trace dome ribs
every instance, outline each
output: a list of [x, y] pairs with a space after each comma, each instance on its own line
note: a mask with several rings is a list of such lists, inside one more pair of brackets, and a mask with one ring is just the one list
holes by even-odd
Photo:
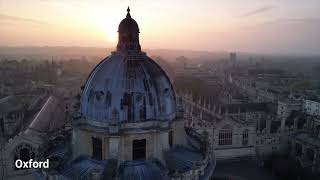
[[[90, 74], [86, 82], [84, 90], [81, 99], [81, 105], [80, 114], [87, 124], [93, 126], [100, 126], [99, 123], [110, 123], [112, 119], [112, 111], [118, 111], [116, 120], [119, 123], [128, 123], [146, 121], [154, 121], [158, 120], [165, 121], [169, 121], [175, 119], [176, 104], [175, 93], [168, 77], [159, 65], [147, 56], [141, 49], [139, 42], [139, 28], [137, 23], [132, 19], [130, 15], [121, 21], [118, 28], [119, 38], [117, 47], [117, 51], [113, 52], [96, 66]], [[105, 125], [100, 127], [105, 129]]]

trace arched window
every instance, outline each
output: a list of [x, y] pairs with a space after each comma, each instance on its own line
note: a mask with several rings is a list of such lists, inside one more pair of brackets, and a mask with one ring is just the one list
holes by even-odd
[[303, 129], [304, 123], [305, 125], [305, 120], [303, 118], [299, 118], [298, 121], [297, 125], [297, 129]]
[[146, 158], [146, 139], [143, 139], [139, 140], [134, 140], [132, 146], [133, 146], [132, 148], [133, 152], [132, 150], [132, 156], [133, 160], [145, 160]]
[[100, 138], [92, 137], [92, 158], [99, 160], [102, 160], [102, 140]]
[[0, 118], [0, 134], [4, 134], [4, 118]]
[[242, 140], [242, 145], [248, 145], [248, 144], [249, 130], [245, 130], [243, 131]]
[[169, 146], [171, 149], [173, 145], [173, 133], [174, 132], [170, 131], [168, 136]]
[[219, 132], [219, 139], [218, 144], [221, 145], [232, 145], [232, 141], [233, 131], [231, 126], [229, 125], [227, 125], [223, 127]]
[[26, 161], [30, 160], [30, 153], [28, 148], [24, 148], [20, 150], [20, 158], [22, 161]]
[[[15, 161], [20, 159], [21, 160], [24, 162], [29, 161], [31, 159], [35, 159], [35, 151], [33, 147], [31, 145], [23, 143], [23, 144], [18, 145], [15, 150], [14, 152], [14, 156], [13, 156], [14, 158], [13, 159], [15, 164]], [[21, 170], [24, 168], [18, 169], [17, 168], [14, 170]]]

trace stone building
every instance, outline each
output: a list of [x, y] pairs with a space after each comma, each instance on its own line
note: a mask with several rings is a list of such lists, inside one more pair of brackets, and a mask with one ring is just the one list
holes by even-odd
[[184, 103], [186, 121], [185, 123], [187, 127], [192, 128], [201, 134], [204, 132], [208, 133], [210, 142], [213, 147], [215, 154], [217, 160], [225, 160], [239, 158], [250, 157], [262, 159], [273, 153], [287, 153], [290, 148], [290, 141], [293, 133], [306, 129], [308, 122], [302, 112], [300, 112], [300, 104], [290, 103], [295, 101], [287, 101], [287, 103], [251, 103], [229, 104], [215, 104], [204, 101], [194, 101], [191, 93], [180, 93]]
[[320, 144], [320, 121], [319, 117], [315, 118], [308, 118], [309, 123], [308, 124], [305, 131], [300, 132], [293, 135], [291, 142], [291, 154], [300, 164], [303, 168], [305, 168], [309, 169], [314, 172], [320, 172], [320, 150], [319, 152]]
[[211, 144], [214, 149], [216, 159], [221, 160], [232, 159], [242, 157], [253, 157], [257, 154], [255, 150], [257, 121], [260, 119], [265, 107], [264, 104], [231, 104], [221, 105], [215, 104], [211, 105], [210, 102], [208, 105], [193, 101], [191, 95], [184, 94], [182, 97], [186, 111], [185, 115], [187, 116], [186, 126], [194, 129], [201, 134], [205, 131], [208, 135]]
[[26, 108], [25, 108], [23, 103], [15, 96], [7, 96], [7, 97], [0, 99], [0, 137], [4, 138], [7, 137], [12, 137], [16, 132], [20, 130], [22, 123], [22, 119], [23, 121], [26, 112]]
[[[41, 110], [37, 111], [37, 102], [33, 100], [28, 107], [32, 107], [35, 112], [25, 109], [26, 114], [29, 114], [29, 116], [16, 116], [15, 120], [16, 124], [19, 124], [19, 129], [11, 128], [16, 131], [9, 136], [6, 134], [0, 134], [0, 179], [21, 179], [19, 178], [33, 179], [32, 169], [19, 169], [15, 168], [14, 164], [17, 159], [21, 159], [23, 161], [27, 161], [30, 159], [35, 159], [39, 156], [43, 156], [41, 150], [43, 145], [47, 142], [49, 138], [53, 133], [57, 131], [66, 124], [65, 120], [66, 120], [65, 106], [60, 99], [54, 96], [50, 96], [43, 99], [39, 99], [39, 101], [44, 101], [44, 103], [40, 103]], [[2, 105], [6, 107], [10, 107], [8, 103]], [[12, 124], [8, 127], [15, 127], [17, 126]], [[8, 117], [14, 117], [13, 115]]]
[[126, 179], [209, 179], [215, 167], [215, 160], [214, 155], [206, 141], [202, 141], [202, 136], [191, 130], [186, 133], [184, 126], [183, 110], [181, 103], [177, 98], [169, 78], [158, 64], [141, 51], [139, 40], [139, 27], [135, 20], [131, 18], [129, 7], [126, 16], [120, 23], [118, 29], [119, 35], [117, 49], [99, 63], [91, 72], [85, 84], [81, 97], [80, 113], [72, 120], [72, 135], [71, 142], [67, 142], [57, 151], [73, 154], [67, 157], [56, 152], [55, 148], [48, 148], [49, 156], [55, 165], [48, 170], [39, 171], [35, 174], [42, 179], [99, 179], [103, 178]]
[[14, 60], [4, 60], [0, 61], [0, 73], [1, 77], [0, 80], [0, 84], [9, 83], [13, 81], [16, 83], [21, 83], [19, 84], [26, 82], [26, 80], [31, 80], [31, 79], [35, 81], [38, 80], [49, 82], [54, 82], [58, 75], [60, 75], [63, 67], [52, 60], [50, 63], [47, 59], [46, 61], [40, 63], [26, 60], [25, 59], [20, 61]]
[[309, 115], [314, 116], [320, 116], [320, 103], [315, 101], [308, 100], [304, 100], [303, 103], [303, 108], [302, 106], [303, 112], [304, 112]]

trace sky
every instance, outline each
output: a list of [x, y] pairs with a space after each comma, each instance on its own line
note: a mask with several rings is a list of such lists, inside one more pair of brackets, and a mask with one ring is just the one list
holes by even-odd
[[213, 51], [227, 51], [263, 53], [298, 54], [320, 54], [320, 0], [314, 0], [0, 0], [0, 46], [66, 46], [105, 47], [112, 48], [116, 46], [117, 40], [117, 30], [119, 22], [125, 17], [127, 6], [131, 8], [131, 16], [138, 22], [140, 30], [140, 41], [142, 48], [160, 49], [179, 49]]

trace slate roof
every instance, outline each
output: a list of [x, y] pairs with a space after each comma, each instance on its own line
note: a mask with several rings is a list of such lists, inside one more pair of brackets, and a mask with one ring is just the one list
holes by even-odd
[[122, 180], [147, 180], [145, 179], [154, 180], [164, 180], [169, 178], [165, 176], [163, 172], [163, 168], [154, 162], [148, 161], [126, 161], [120, 165], [118, 172], [119, 174], [119, 179]]
[[228, 108], [228, 112], [231, 113], [238, 113], [238, 112], [240, 108], [240, 112], [267, 112], [271, 111], [271, 108], [270, 103], [243, 103], [241, 104], [229, 104], [223, 105], [224, 108]]
[[[111, 159], [109, 160], [95, 160], [87, 156], [81, 156], [64, 167], [60, 174], [66, 178], [71, 180], [74, 179], [90, 179], [92, 172], [97, 172], [101, 179], [107, 179], [111, 176], [115, 176], [116, 174], [117, 165], [116, 160]], [[146, 161], [126, 161], [121, 164], [118, 169], [118, 176], [119, 180], [144, 180], [148, 179], [155, 180], [169, 180], [166, 175], [166, 169], [162, 166], [160, 162], [148, 160]]]
[[16, 96], [9, 96], [5, 97], [1, 99], [0, 100], [0, 114], [7, 114], [7, 113], [19, 110], [24, 107], [23, 106], [23, 105]]
[[89, 157], [85, 156], [81, 156], [69, 164], [63, 169], [61, 173], [62, 175], [63, 176], [71, 180], [74, 179], [82, 179], [89, 178], [91, 174], [91, 172], [96, 171], [100, 172], [102, 173], [104, 169], [108, 162], [107, 161], [103, 161], [95, 160]]
[[198, 163], [202, 163], [204, 159], [203, 155], [200, 152], [189, 149], [182, 147], [176, 147], [165, 154], [165, 158], [167, 166], [169, 170], [175, 172], [173, 171], [184, 172], [193, 169]]
[[320, 147], [320, 138], [316, 137], [313, 137], [306, 133], [301, 133], [299, 134], [298, 134], [294, 137], [298, 140], [307, 144], [315, 146]]
[[51, 150], [50, 148], [49, 155], [50, 156], [58, 157], [62, 158], [69, 152], [68, 145], [69, 144], [61, 144], [54, 146]]
[[59, 128], [66, 122], [61, 120], [66, 118], [60, 118], [64, 115], [63, 112], [63, 108], [59, 101], [56, 97], [52, 96], [50, 96], [45, 103], [34, 119], [33, 119], [28, 128], [26, 132], [29, 133], [30, 131], [34, 131], [42, 133], [47, 133], [54, 129]]

